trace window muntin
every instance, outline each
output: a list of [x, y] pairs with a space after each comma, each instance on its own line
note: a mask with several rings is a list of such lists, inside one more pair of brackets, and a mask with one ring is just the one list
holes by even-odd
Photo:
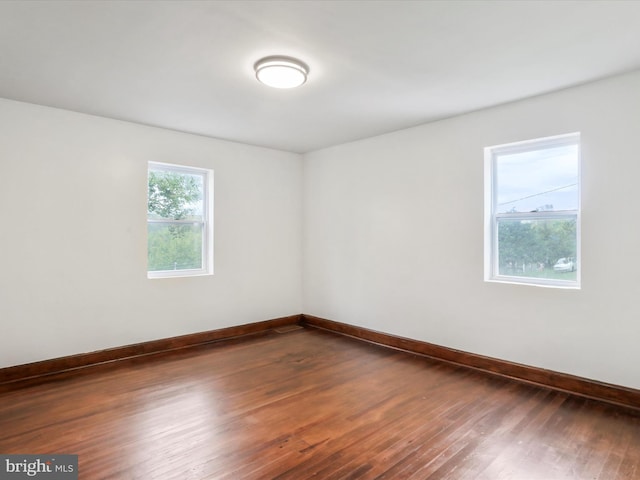
[[580, 276], [579, 263], [579, 133], [485, 148], [486, 188], [489, 193], [485, 198], [485, 280], [499, 281], [578, 288]]
[[213, 174], [212, 170], [150, 162], [148, 170], [147, 236], [148, 248], [147, 270], [149, 278], [158, 278], [212, 274], [213, 239], [212, 232], [212, 204]]

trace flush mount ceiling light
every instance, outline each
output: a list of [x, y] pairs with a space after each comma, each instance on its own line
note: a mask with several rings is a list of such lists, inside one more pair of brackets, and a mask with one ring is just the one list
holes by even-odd
[[309, 70], [308, 66], [299, 60], [291, 57], [279, 56], [270, 56], [257, 61], [254, 66], [256, 77], [261, 83], [271, 87], [284, 89], [298, 87], [306, 82]]

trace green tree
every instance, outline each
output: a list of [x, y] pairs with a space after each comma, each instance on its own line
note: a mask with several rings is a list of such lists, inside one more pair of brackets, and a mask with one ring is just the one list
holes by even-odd
[[202, 199], [202, 188], [201, 179], [191, 175], [180, 174], [175, 172], [157, 171], [150, 171], [148, 178], [148, 213], [149, 217], [161, 218], [177, 220], [182, 220], [194, 213], [194, 204]]
[[[184, 174], [168, 171], [150, 171], [148, 179], [148, 219], [153, 221], [148, 223], [148, 270], [153, 271], [164, 270], [202, 268], [202, 241], [203, 235], [201, 221], [202, 212], [198, 210], [201, 204], [203, 187], [202, 178], [195, 175]], [[187, 221], [194, 219], [194, 223], [176, 223], [173, 221]]]
[[508, 274], [513, 273], [512, 271], [518, 263], [534, 261], [536, 246], [536, 241], [531, 223], [514, 220], [500, 221], [498, 232], [500, 271]]
[[202, 235], [198, 226], [187, 225], [181, 227], [182, 231], [177, 235], [171, 231], [166, 224], [151, 223], [148, 227], [148, 269], [152, 271], [167, 270], [171, 270], [194, 269], [202, 267]]
[[506, 220], [500, 221], [498, 231], [499, 253], [499, 271], [503, 274], [523, 274], [525, 267], [532, 266], [536, 271], [535, 275], [540, 276], [540, 270], [544, 268], [549, 269], [559, 259], [565, 257], [576, 258], [576, 221], [563, 219], [525, 221], [519, 220]]

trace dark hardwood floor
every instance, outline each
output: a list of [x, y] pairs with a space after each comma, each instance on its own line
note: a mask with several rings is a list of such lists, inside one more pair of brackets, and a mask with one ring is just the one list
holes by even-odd
[[65, 377], [0, 393], [0, 453], [78, 453], [80, 479], [344, 479], [481, 479], [485, 480], [640, 479], [640, 413], [520, 383], [312, 329], [269, 334], [182, 351]]

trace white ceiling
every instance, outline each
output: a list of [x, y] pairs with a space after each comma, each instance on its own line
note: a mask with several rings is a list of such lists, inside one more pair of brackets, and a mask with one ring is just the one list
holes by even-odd
[[[0, 2], [0, 97], [46, 105], [289, 151], [305, 152], [543, 93], [640, 68], [640, 1], [324, 1], [4, 1]], [[277, 54], [297, 57], [311, 67], [309, 82], [297, 90], [272, 90], [255, 81], [252, 65], [260, 57]]]

